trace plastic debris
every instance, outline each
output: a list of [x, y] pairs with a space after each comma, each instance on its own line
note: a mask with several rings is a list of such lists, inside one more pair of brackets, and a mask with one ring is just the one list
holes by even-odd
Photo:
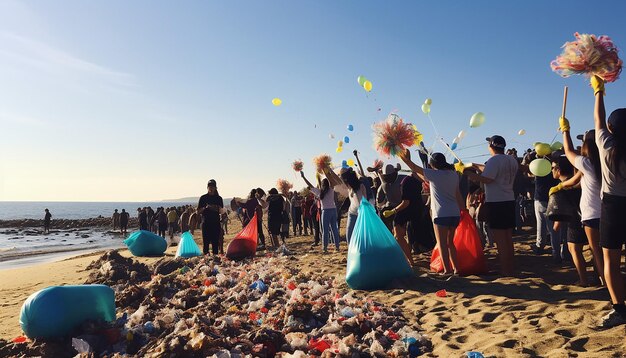
[[[72, 337], [56, 342], [32, 342], [27, 352], [24, 344], [6, 343], [13, 346], [7, 351], [0, 339], [0, 352], [10, 352], [9, 356], [47, 356], [43, 350], [57, 347], [52, 356], [75, 356], [77, 351], [98, 356], [154, 357], [159, 356], [198, 356], [222, 358], [235, 357], [286, 357], [299, 358], [340, 356], [345, 357], [373, 356], [404, 357], [428, 352], [433, 348], [429, 339], [419, 332], [419, 327], [405, 318], [398, 309], [391, 308], [367, 298], [360, 298], [339, 279], [334, 280], [322, 274], [303, 272], [291, 265], [292, 259], [282, 253], [238, 261], [221, 258], [197, 257], [185, 259], [184, 264], [165, 263], [166, 257], [159, 261], [161, 272], [150, 275], [141, 274], [132, 282], [112, 283], [116, 299], [116, 320], [111, 322], [91, 322], [78, 330], [72, 349]], [[118, 256], [109, 255], [110, 260], [102, 260], [91, 270], [98, 271], [108, 263], [106, 272], [122, 270]], [[141, 272], [154, 272], [154, 267], [146, 267]], [[97, 276], [108, 281], [111, 274]], [[138, 265], [133, 260], [128, 265]]]

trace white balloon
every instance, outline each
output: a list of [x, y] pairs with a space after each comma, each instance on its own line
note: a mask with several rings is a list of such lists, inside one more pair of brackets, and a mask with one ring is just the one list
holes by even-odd
[[461, 138], [457, 137], [454, 138], [452, 143], [454, 144], [458, 144], [460, 142]]
[[462, 139], [466, 136], [466, 132], [465, 130], [461, 130], [458, 135], [457, 137], [460, 139]]
[[520, 131], [519, 129], [518, 135], [520, 135], [520, 136], [525, 134], [527, 132], [523, 129], [521, 129]]

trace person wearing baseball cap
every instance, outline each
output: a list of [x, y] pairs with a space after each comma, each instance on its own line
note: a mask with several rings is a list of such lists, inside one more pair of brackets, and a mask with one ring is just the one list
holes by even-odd
[[474, 164], [473, 168], [480, 173], [468, 170], [464, 172], [471, 180], [484, 184], [485, 188], [485, 203], [483, 209], [487, 209], [487, 223], [490, 229], [492, 239], [496, 242], [500, 264], [501, 273], [505, 276], [513, 275], [513, 266], [514, 250], [512, 238], [513, 229], [516, 225], [515, 208], [515, 200], [513, 186], [518, 168], [518, 162], [513, 156], [505, 155], [506, 141], [502, 136], [495, 135], [486, 138], [491, 156], [484, 165]]
[[[596, 142], [600, 158], [602, 179], [601, 188], [602, 201], [601, 206], [600, 231], [600, 245], [603, 251], [605, 279], [613, 306], [612, 310], [600, 320], [599, 326], [603, 328], [611, 328], [619, 325], [626, 324], [626, 294], [623, 279], [620, 268], [622, 252], [622, 248], [626, 241], [625, 227], [623, 218], [626, 211], [626, 108], [621, 108], [612, 112], [607, 121], [604, 100], [605, 91], [603, 79], [595, 75], [591, 77], [590, 84], [594, 91], [595, 100], [594, 113], [594, 123]], [[560, 118], [561, 127], [570, 126], [565, 118]]]
[[203, 252], [205, 255], [209, 253], [209, 248], [211, 245], [213, 255], [217, 255], [219, 251], [221, 233], [220, 212], [223, 207], [223, 200], [217, 190], [217, 185], [215, 179], [208, 180], [207, 189], [208, 192], [200, 197], [197, 210], [198, 215], [202, 215], [202, 226], [203, 248]]

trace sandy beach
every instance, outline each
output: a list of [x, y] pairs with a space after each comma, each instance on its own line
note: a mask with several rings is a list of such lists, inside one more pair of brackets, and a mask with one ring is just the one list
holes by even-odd
[[[454, 277], [448, 281], [437, 280], [426, 274], [430, 255], [424, 254], [416, 256], [415, 276], [395, 285], [392, 289], [367, 292], [358, 290], [355, 296], [374, 300], [399, 309], [409, 321], [417, 324], [432, 342], [432, 350], [426, 356], [439, 357], [460, 357], [469, 351], [482, 352], [485, 356], [504, 357], [622, 357], [626, 349], [626, 326], [621, 326], [606, 330], [598, 330], [593, 327], [609, 307], [608, 292], [600, 287], [585, 288], [569, 285], [577, 280], [572, 266], [556, 266], [549, 255], [534, 256], [527, 247], [532, 240], [531, 232], [527, 231], [522, 235], [516, 236], [516, 263], [519, 270], [517, 277], [501, 278], [495, 273], [496, 264], [495, 249], [487, 249], [490, 273], [482, 276]], [[20, 335], [19, 314], [22, 303], [31, 293], [51, 285], [78, 284], [84, 283], [90, 272], [85, 268], [103, 253], [98, 252], [57, 262], [0, 271], [0, 337], [9, 340]], [[304, 273], [315, 273], [342, 282], [345, 274], [345, 245], [342, 252], [322, 256], [317, 248], [310, 248], [311, 236], [290, 238], [289, 247], [295, 254], [288, 264]], [[159, 258], [137, 258], [147, 264], [155, 263]], [[225, 245], [239, 228], [233, 225]], [[447, 297], [438, 297], [435, 292], [446, 289]], [[176, 248], [169, 248], [165, 255], [173, 256]], [[127, 250], [119, 250], [124, 257], [132, 257]], [[195, 233], [196, 242], [200, 243], [199, 231]]]

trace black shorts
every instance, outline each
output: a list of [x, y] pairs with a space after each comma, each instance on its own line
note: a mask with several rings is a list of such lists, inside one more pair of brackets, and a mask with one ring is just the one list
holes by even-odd
[[625, 225], [621, 222], [624, 220], [624, 214], [626, 211], [626, 197], [617, 196], [604, 193], [603, 194], [601, 209], [600, 232], [600, 245], [602, 248], [613, 249], [621, 249], [626, 241]]
[[488, 202], [484, 203], [488, 206], [488, 217], [487, 221], [489, 229], [502, 230], [513, 229], [516, 227], [515, 206], [515, 201], [506, 201], [502, 202]]
[[598, 218], [599, 219], [595, 219], [583, 220], [582, 223], [583, 227], [587, 227], [598, 230], [600, 229], [600, 219]]
[[568, 223], [567, 232], [567, 242], [577, 244], [586, 244], [588, 243], [586, 235], [582, 223], [577, 221], [578, 222], [572, 222]]
[[396, 226], [403, 226], [407, 224], [408, 222], [412, 221], [419, 220], [420, 217], [419, 212], [412, 208], [408, 207], [403, 210], [397, 212], [393, 217], [393, 225]]

